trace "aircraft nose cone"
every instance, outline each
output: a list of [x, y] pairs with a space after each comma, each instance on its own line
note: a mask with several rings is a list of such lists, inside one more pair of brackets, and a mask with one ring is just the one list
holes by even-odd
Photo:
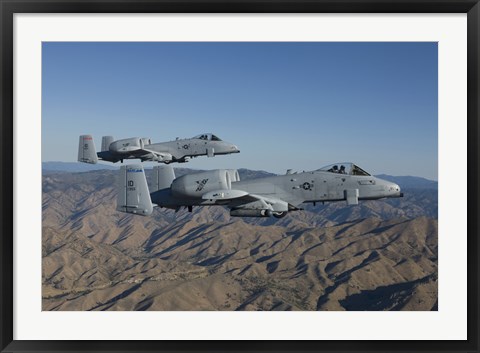
[[403, 196], [403, 193], [401, 193], [401, 189], [399, 185], [394, 183], [392, 183], [389, 188], [392, 193], [398, 195], [396, 194]]

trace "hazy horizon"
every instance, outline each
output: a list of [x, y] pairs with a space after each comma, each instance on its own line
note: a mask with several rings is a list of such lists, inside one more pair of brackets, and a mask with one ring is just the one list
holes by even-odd
[[437, 43], [282, 43], [79, 43], [44, 42], [42, 48], [42, 161], [76, 162], [79, 134], [92, 134], [98, 150], [102, 135], [112, 135], [116, 138], [150, 137], [154, 143], [193, 136], [205, 132], [212, 132], [224, 140], [237, 144], [242, 153], [212, 158], [200, 157], [174, 167], [198, 169], [239, 168], [268, 171], [282, 175], [287, 170], [314, 170], [335, 162], [353, 162], [372, 174], [406, 175], [438, 180], [438, 68]]
[[[124, 164], [116, 163], [114, 164], [106, 162], [100, 162], [96, 164], [89, 164], [78, 162], [49, 161], [42, 161], [42, 163], [52, 163], [73, 164], [85, 166], [85, 171], [104, 170], [112, 170], [119, 169], [123, 165], [133, 164], [140, 163], [139, 161], [132, 160], [128, 161], [125, 161]], [[413, 175], [393, 175], [380, 172], [380, 173], [374, 175], [387, 175], [397, 177], [409, 177], [420, 178], [425, 179], [431, 181], [438, 182], [438, 180], [426, 178], [421, 176]], [[280, 175], [285, 173], [287, 169], [280, 173], [276, 173], [272, 171], [263, 169], [253, 169], [240, 166], [234, 169], [242, 169], [254, 171], [259, 172], [263, 172], [276, 174]], [[188, 166], [188, 163], [178, 164], [180, 163], [174, 163], [172, 168], [181, 168], [195, 170], [205, 170], [208, 168], [192, 168]], [[157, 165], [163, 165], [158, 163], [150, 162], [141, 162], [145, 170], [151, 169]], [[302, 172], [299, 170], [291, 170], [294, 172]], [[314, 171], [313, 170], [305, 170], [308, 171]]]

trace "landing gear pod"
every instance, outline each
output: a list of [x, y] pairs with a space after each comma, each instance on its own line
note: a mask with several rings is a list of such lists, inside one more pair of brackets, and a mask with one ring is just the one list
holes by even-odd
[[347, 205], [358, 205], [359, 189], [348, 189], [344, 191], [346, 202], [347, 200]]
[[214, 149], [212, 146], [211, 148], [207, 148], [207, 156], [210, 157], [214, 157], [215, 153]]

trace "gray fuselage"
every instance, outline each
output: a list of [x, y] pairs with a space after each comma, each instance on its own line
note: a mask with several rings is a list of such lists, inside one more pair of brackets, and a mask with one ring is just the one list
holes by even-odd
[[[154, 161], [167, 164], [174, 162], [182, 163], [193, 157], [204, 156], [213, 157], [216, 155], [224, 155], [240, 152], [237, 146], [229, 142], [221, 140], [216, 136], [210, 133], [205, 133], [192, 138], [182, 139], [178, 139], [171, 141], [156, 143], [150, 143], [150, 138], [142, 138], [136, 137], [112, 141], [113, 137], [105, 135], [102, 139], [102, 151], [95, 154], [98, 159], [115, 163], [121, 161], [133, 159], [139, 159], [142, 161]], [[79, 147], [79, 161], [89, 163], [96, 163], [96, 158], [90, 155], [90, 150], [95, 150], [94, 145], [89, 149], [88, 145], [93, 138], [89, 135], [80, 136], [86, 141], [81, 140]]]
[[[347, 200], [347, 191], [358, 190], [358, 200], [366, 200], [393, 197], [401, 197], [400, 187], [396, 184], [373, 176], [363, 176], [331, 173], [326, 171], [314, 171], [282, 175], [261, 178], [252, 180], [232, 182], [231, 189], [244, 191], [248, 193], [282, 200], [295, 207], [303, 203]], [[180, 197], [172, 195], [170, 188], [151, 193], [152, 202], [162, 207], [175, 208], [182, 206], [209, 205], [225, 205], [229, 207], [235, 207], [236, 200], [213, 201], [199, 197]]]
[[189, 139], [180, 139], [172, 141], [151, 144], [146, 146], [148, 149], [159, 152], [166, 153], [170, 153], [174, 158], [174, 160], [181, 160], [186, 158], [184, 157], [193, 157], [205, 155], [208, 155], [208, 150], [213, 149], [215, 155], [221, 155], [240, 152], [235, 145], [225, 141], [219, 141], [203, 140], [196, 138], [191, 138]]

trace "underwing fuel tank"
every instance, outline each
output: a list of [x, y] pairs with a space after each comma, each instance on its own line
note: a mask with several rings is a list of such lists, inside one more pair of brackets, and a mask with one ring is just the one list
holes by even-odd
[[230, 216], [235, 217], [269, 217], [273, 214], [271, 210], [259, 209], [232, 209], [230, 212]]

